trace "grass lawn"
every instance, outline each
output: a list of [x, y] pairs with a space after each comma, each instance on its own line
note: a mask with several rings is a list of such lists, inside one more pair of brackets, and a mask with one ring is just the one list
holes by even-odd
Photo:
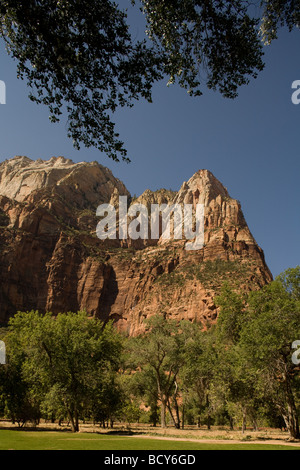
[[122, 450], [126, 451], [131, 450], [177, 450], [181, 451], [190, 450], [196, 451], [197, 450], [300, 450], [300, 447], [293, 447], [281, 445], [255, 444], [235, 444], [229, 442], [225, 444], [215, 444], [188, 442], [179, 441], [175, 439], [171, 441], [155, 439], [140, 438], [120, 436], [116, 435], [112, 436], [93, 433], [82, 433], [74, 434], [67, 432], [35, 431], [9, 430], [0, 430], [0, 450], [96, 450], [113, 451]]

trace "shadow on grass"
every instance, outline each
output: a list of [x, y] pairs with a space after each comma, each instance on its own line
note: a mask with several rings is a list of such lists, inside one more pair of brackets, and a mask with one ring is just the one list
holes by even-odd
[[[3, 426], [2, 427], [0, 423], [0, 430], [7, 431], [31, 432], [35, 432], [40, 433], [40, 432], [55, 433], [68, 433], [73, 435], [78, 433], [74, 433], [70, 428], [66, 427], [56, 428], [50, 428], [46, 426], [41, 425], [33, 426], [19, 426], [14, 424]], [[90, 432], [93, 434], [112, 436], [133, 436], [142, 434], [147, 435], [147, 433], [143, 432], [136, 432], [129, 429], [125, 430], [119, 429], [121, 430], [97, 431]], [[89, 431], [81, 430], [80, 429], [79, 433], [89, 433]]]
[[113, 435], [120, 436], [132, 436], [142, 434], [129, 430], [112, 430], [101, 434], [109, 435], [110, 436], [115, 436]]
[[0, 430], [6, 431], [10, 431], [31, 432], [41, 432], [58, 433], [56, 432], [63, 433], [69, 433], [74, 434], [71, 429], [65, 428], [51, 428], [40, 426], [14, 426], [13, 424], [10, 426], [0, 426]]

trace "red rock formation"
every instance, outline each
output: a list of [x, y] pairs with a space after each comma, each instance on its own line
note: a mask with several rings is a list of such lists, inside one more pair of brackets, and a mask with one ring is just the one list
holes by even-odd
[[150, 207], [152, 203], [192, 204], [203, 203], [205, 207], [205, 245], [200, 251], [186, 251], [185, 240], [129, 240], [123, 243], [117, 240], [101, 241], [96, 237], [95, 231], [98, 220], [95, 215], [97, 206], [104, 202], [116, 203], [119, 194], [131, 198], [123, 183], [116, 179], [109, 170], [94, 162], [76, 164], [62, 157], [53, 158], [48, 161], [33, 161], [25, 157], [17, 157], [0, 164], [0, 322], [6, 322], [17, 310], [35, 310], [57, 312], [83, 310], [104, 320], [114, 319], [120, 329], [132, 335], [142, 331], [144, 318], [160, 312], [173, 318], [204, 322], [216, 320], [218, 311], [213, 299], [225, 279], [236, 287], [247, 290], [258, 289], [273, 279], [265, 262], [263, 253], [252, 236], [244, 218], [239, 202], [231, 198], [221, 183], [207, 170], [199, 171], [175, 193], [164, 190], [153, 192], [148, 190], [135, 201]]

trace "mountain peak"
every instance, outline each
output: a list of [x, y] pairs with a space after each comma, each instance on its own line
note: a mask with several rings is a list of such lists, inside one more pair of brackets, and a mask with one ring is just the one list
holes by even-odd
[[52, 157], [48, 160], [37, 159], [33, 160], [25, 156], [17, 156], [11, 159], [6, 160], [0, 164], [0, 194], [14, 200], [21, 202], [28, 198], [32, 193], [44, 189], [50, 189], [57, 194], [69, 194], [70, 202], [75, 189], [77, 197], [74, 198], [77, 200], [79, 192], [81, 198], [85, 198], [92, 203], [93, 206], [101, 202], [105, 199], [108, 199], [116, 186], [121, 194], [129, 195], [129, 193], [123, 184], [116, 178], [115, 178], [110, 170], [96, 162], [83, 162], [75, 163], [71, 160], [62, 156]]
[[103, 203], [117, 204], [120, 195], [130, 196], [124, 184], [115, 177], [110, 170], [96, 162], [86, 163], [75, 163], [63, 157], [53, 157], [48, 160], [32, 160], [21, 155], [0, 164], [0, 244], [2, 248], [0, 255], [0, 322], [5, 322], [17, 311], [37, 310], [55, 313], [84, 310], [104, 321], [114, 320], [118, 328], [130, 334], [137, 334], [144, 329], [143, 320], [158, 312], [176, 320], [186, 319], [203, 323], [217, 321], [218, 309], [214, 300], [225, 280], [235, 288], [247, 291], [261, 288], [273, 279], [265, 261], [263, 252], [252, 236], [244, 218], [238, 201], [230, 197], [227, 190], [209, 170], [199, 170], [175, 192], [162, 189], [155, 191], [146, 190], [142, 195], [132, 201], [145, 205], [150, 210], [152, 204], [205, 204], [204, 232], [204, 243], [201, 249], [185, 250], [186, 240], [177, 238], [119, 239], [100, 240], [96, 235], [96, 228], [100, 218], [96, 216], [96, 208]]
[[219, 195], [223, 199], [231, 199], [227, 190], [219, 180], [209, 170], [203, 169], [196, 172], [188, 181], [183, 183], [180, 189], [174, 202], [179, 203], [191, 204], [192, 203], [200, 203], [208, 206], [213, 199], [216, 199]]

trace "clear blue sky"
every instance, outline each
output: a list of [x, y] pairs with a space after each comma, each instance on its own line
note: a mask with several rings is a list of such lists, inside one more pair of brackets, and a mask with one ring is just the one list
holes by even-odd
[[[65, 119], [59, 124], [50, 124], [48, 110], [29, 101], [26, 83], [16, 79], [16, 63], [6, 55], [4, 45], [0, 42], [0, 80], [5, 81], [7, 89], [7, 104], [0, 106], [0, 126], [1, 132], [0, 161], [19, 155], [25, 155], [33, 159], [62, 155], [76, 161], [97, 161], [111, 169], [115, 176], [121, 179], [132, 194], [140, 195], [145, 189], [155, 190], [163, 187], [176, 190], [199, 169], [208, 169], [226, 186], [231, 196], [241, 201], [243, 211], [251, 232], [265, 253], [267, 263], [274, 276], [286, 269], [300, 264], [299, 234], [300, 230], [300, 185], [300, 107], [292, 104], [292, 82], [300, 79], [299, 54], [300, 32], [291, 33], [283, 32], [278, 40], [265, 50], [266, 69], [250, 85], [241, 88], [237, 100], [228, 100], [213, 92], [206, 92], [201, 98], [192, 98], [177, 86], [166, 88], [166, 80], [156, 85], [153, 92], [153, 105], [140, 100], [133, 109], [121, 109], [114, 116], [120, 136], [124, 140], [132, 162], [128, 164], [123, 162], [115, 163], [96, 150], [88, 149], [75, 150], [66, 135]], [[131, 15], [132, 27], [136, 34], [140, 33], [143, 24], [138, 15]]]

